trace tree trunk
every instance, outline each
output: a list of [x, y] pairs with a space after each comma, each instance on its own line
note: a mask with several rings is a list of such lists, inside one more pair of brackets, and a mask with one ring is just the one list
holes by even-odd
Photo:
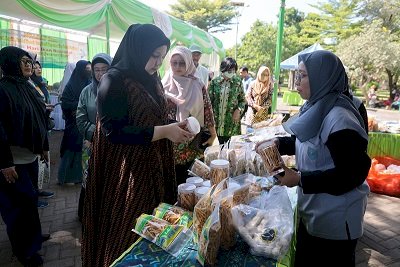
[[389, 95], [390, 93], [389, 98], [392, 103], [394, 101], [395, 93], [393, 89], [394, 89], [393, 86], [393, 76], [394, 76], [390, 70], [388, 69], [386, 69], [386, 70], [388, 77], [388, 81]]

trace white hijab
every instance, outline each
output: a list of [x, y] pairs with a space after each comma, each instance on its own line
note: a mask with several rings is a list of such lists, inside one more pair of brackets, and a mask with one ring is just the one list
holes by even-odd
[[198, 79], [194, 75], [196, 68], [192, 59], [192, 54], [190, 50], [183, 46], [176, 46], [171, 53], [171, 57], [175, 55], [179, 55], [184, 59], [186, 68], [184, 73], [181, 77], [172, 73], [172, 67], [167, 75], [163, 78], [162, 82], [167, 98], [169, 99], [177, 105], [176, 121], [182, 121], [191, 116], [195, 117], [203, 128], [204, 124], [204, 103], [202, 90], [205, 84]]

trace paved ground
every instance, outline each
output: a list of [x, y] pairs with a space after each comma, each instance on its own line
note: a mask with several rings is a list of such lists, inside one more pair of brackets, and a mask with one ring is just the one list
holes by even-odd
[[[81, 226], [77, 219], [77, 210], [80, 187], [79, 185], [71, 186], [62, 186], [57, 185], [56, 172], [58, 168], [59, 155], [58, 150], [63, 132], [52, 132], [51, 141], [51, 181], [47, 188], [51, 191], [55, 192], [55, 197], [49, 200], [49, 207], [39, 210], [42, 224], [43, 233], [51, 233], [51, 239], [43, 244], [43, 248], [40, 253], [44, 256], [45, 263], [44, 266], [64, 267], [77, 266], [81, 266], [80, 249]], [[400, 267], [400, 198], [391, 197], [370, 193], [365, 219], [365, 233], [358, 244], [356, 257], [357, 267], [369, 266], [374, 267], [389, 266]], [[0, 266], [9, 267], [21, 266], [12, 255], [11, 249], [6, 232], [4, 223], [0, 220]], [[381, 118], [386, 120], [399, 119], [400, 113], [391, 111], [379, 111], [369, 110], [369, 113], [376, 113]], [[298, 109], [295, 107], [282, 107], [287, 110]]]

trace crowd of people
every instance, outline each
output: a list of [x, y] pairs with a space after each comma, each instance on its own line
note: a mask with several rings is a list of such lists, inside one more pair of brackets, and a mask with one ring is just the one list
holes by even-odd
[[[162, 80], [158, 72], [170, 48], [170, 41], [158, 27], [150, 24], [135, 24], [128, 28], [114, 57], [103, 53], [96, 54], [91, 61], [83, 60], [78, 61], [61, 94], [61, 106], [66, 124], [60, 148], [61, 161], [58, 171], [58, 184], [82, 184], [78, 214], [82, 227], [82, 266], [108, 266], [133, 244], [137, 237], [131, 230], [135, 219], [143, 213], [151, 213], [160, 202], [174, 204], [177, 199], [177, 184], [183, 183], [187, 177], [187, 170], [196, 158], [200, 158], [206, 147], [218, 142], [223, 144], [235, 135], [240, 135], [242, 118], [248, 126], [266, 119], [271, 112], [273, 81], [270, 69], [261, 65], [254, 80], [246, 66], [241, 67], [239, 77], [237, 61], [229, 57], [222, 59], [217, 77], [211, 77], [209, 70], [200, 63], [202, 52], [199, 46], [175, 46], [169, 54], [168, 70]], [[296, 155], [298, 171], [284, 167], [285, 173], [278, 177], [283, 185], [299, 187], [299, 206], [300, 224], [297, 236], [296, 266], [310, 263], [310, 259], [340, 260], [337, 265], [354, 266], [355, 245], [362, 234], [362, 224], [369, 188], [365, 181], [371, 161], [366, 153], [368, 141], [364, 108], [348, 93], [348, 79], [340, 59], [329, 51], [317, 51], [299, 56], [299, 67], [296, 76], [296, 86], [300, 95], [306, 102], [301, 108], [298, 116], [287, 122], [291, 137], [275, 139], [281, 154]], [[3, 74], [0, 84], [0, 209], [14, 253], [24, 266], [41, 266], [43, 260], [38, 252], [48, 236], [42, 234], [38, 208], [38, 196], [51, 197], [53, 193], [38, 190], [38, 160], [48, 160], [51, 104], [45, 78], [41, 76], [41, 65], [31, 54], [19, 48], [10, 46], [0, 50], [0, 64]], [[202, 128], [197, 135], [188, 130], [187, 120], [190, 116], [196, 118]]]

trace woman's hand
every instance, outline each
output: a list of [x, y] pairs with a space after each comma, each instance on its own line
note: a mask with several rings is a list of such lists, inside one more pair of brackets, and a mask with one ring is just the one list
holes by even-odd
[[233, 114], [232, 116], [233, 122], [237, 123], [240, 122], [240, 110], [238, 109], [236, 109]]
[[301, 177], [299, 173], [298, 172], [291, 169], [284, 165], [282, 165], [282, 169], [283, 168], [285, 172], [283, 176], [279, 175], [274, 176], [279, 179], [281, 183], [281, 185], [285, 185], [289, 187], [293, 187], [298, 185], [300, 181]]
[[152, 141], [156, 141], [161, 139], [166, 138], [175, 143], [184, 143], [192, 139], [195, 135], [190, 132], [186, 130], [186, 126], [187, 122], [186, 120], [184, 121], [161, 126], [155, 126], [154, 131], [153, 137]]
[[212, 146], [217, 136], [216, 134], [212, 135], [211, 135], [209, 139], [205, 142], [201, 145], [203, 146]]
[[18, 175], [15, 169], [15, 166], [7, 168], [1, 170], [1, 171], [5, 178], [8, 183], [15, 183], [18, 178]]

